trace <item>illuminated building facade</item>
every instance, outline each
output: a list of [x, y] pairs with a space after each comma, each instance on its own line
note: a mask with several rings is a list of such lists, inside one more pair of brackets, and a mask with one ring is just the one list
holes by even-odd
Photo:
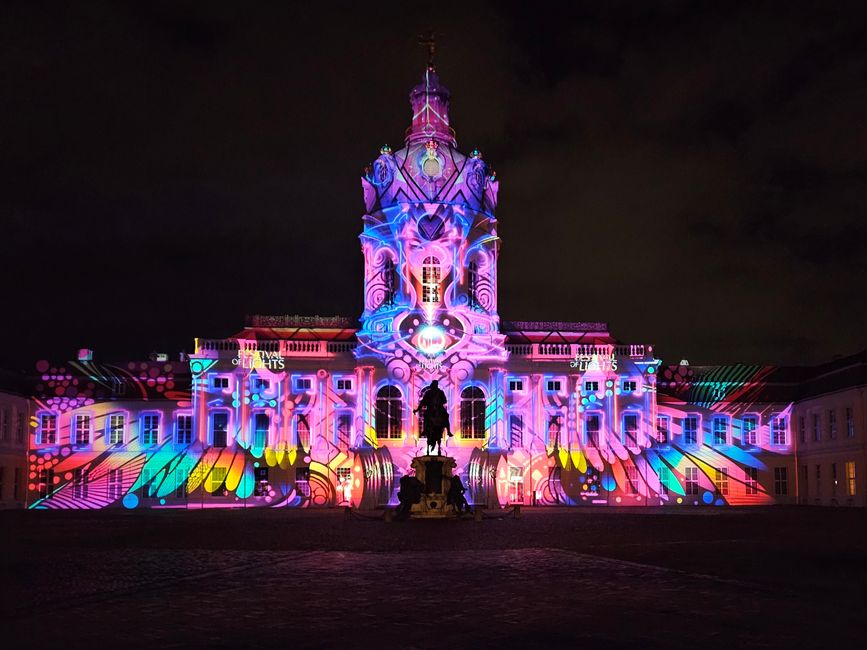
[[422, 389], [437, 378], [447, 397], [453, 437], [444, 440], [443, 453], [453, 457], [472, 503], [492, 508], [513, 504], [568, 505], [701, 505], [794, 503], [798, 492], [792, 423], [795, 394], [789, 384], [777, 391], [774, 368], [663, 366], [650, 345], [620, 343], [604, 323], [503, 321], [498, 312], [497, 279], [500, 245], [496, 215], [498, 181], [478, 150], [461, 154], [449, 121], [449, 94], [431, 65], [410, 95], [412, 122], [400, 151], [384, 146], [361, 180], [365, 207], [360, 238], [364, 264], [364, 309], [360, 319], [254, 315], [243, 330], [226, 339], [197, 339], [194, 353], [184, 362], [153, 361], [113, 366], [85, 360], [62, 366], [40, 364], [29, 459], [29, 505], [36, 508], [101, 507], [296, 507], [350, 505], [371, 509], [395, 503], [398, 482], [425, 448], [417, 406]]

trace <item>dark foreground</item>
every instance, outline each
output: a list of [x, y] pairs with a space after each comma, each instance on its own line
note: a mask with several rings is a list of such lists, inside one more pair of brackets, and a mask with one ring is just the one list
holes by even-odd
[[342, 511], [40, 512], [0, 512], [0, 632], [4, 647], [96, 647], [421, 648], [536, 647], [615, 648], [798, 648], [861, 647], [867, 624], [867, 511], [771, 507], [767, 509], [635, 510], [525, 510], [521, 518], [393, 523], [346, 517]]

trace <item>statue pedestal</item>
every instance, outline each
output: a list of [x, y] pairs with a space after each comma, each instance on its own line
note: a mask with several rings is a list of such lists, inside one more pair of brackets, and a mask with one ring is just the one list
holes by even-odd
[[413, 504], [411, 510], [411, 516], [415, 518], [443, 518], [456, 516], [454, 506], [446, 504], [448, 493], [456, 463], [453, 457], [432, 455], [434, 456], [420, 456], [413, 459], [411, 465], [415, 472], [415, 476], [424, 486], [420, 503]]

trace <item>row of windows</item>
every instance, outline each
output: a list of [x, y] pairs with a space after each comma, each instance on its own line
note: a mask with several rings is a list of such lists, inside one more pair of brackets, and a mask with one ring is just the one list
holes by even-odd
[[14, 429], [14, 434], [15, 442], [20, 444], [24, 442], [25, 435], [24, 416], [24, 412], [16, 408], [4, 407], [0, 409], [0, 442], [10, 442], [12, 438], [12, 432]]
[[[563, 379], [548, 379], [545, 383], [545, 389], [547, 392], [558, 393], [562, 392]], [[638, 391], [638, 382], [635, 380], [620, 380], [620, 390], [624, 393], [634, 393]], [[525, 380], [520, 378], [510, 378], [508, 381], [508, 388], [510, 392], [523, 392]], [[583, 384], [585, 393], [594, 393], [599, 391], [601, 383], [597, 380], [586, 380]]]
[[[381, 387], [376, 395], [374, 419], [377, 438], [382, 439], [398, 439], [402, 438], [403, 412], [403, 400], [402, 395], [398, 387], [391, 385]], [[460, 437], [471, 439], [484, 439], [486, 430], [485, 423], [486, 399], [482, 388], [471, 386], [466, 388], [461, 392], [459, 413], [460, 417]], [[420, 413], [419, 422], [423, 421], [424, 414]]]
[[[823, 491], [823, 485], [822, 464], [815, 464], [815, 468], [812, 486], [810, 484], [809, 465], [802, 465], [803, 485], [803, 493], [812, 493], [816, 495], [822, 495]], [[843, 481], [847, 496], [852, 497], [856, 496], [857, 486], [855, 461], [846, 461], [844, 465]], [[836, 496], [839, 483], [838, 468], [837, 463], [830, 463], [830, 492], [831, 496]]]
[[[837, 410], [833, 409], [826, 410], [824, 421], [824, 436], [823, 433], [823, 419], [820, 413], [813, 413], [811, 417], [811, 437], [813, 442], [820, 442], [824, 439], [832, 440], [837, 439], [838, 435]], [[853, 438], [855, 435], [855, 420], [853, 408], [847, 406], [844, 410], [845, 420], [845, 433], [847, 438]], [[801, 443], [807, 443], [807, 433], [805, 416], [799, 416], [799, 438]]]
[[[162, 412], [146, 412], [139, 415], [139, 440], [141, 445], [155, 445], [161, 442]], [[77, 413], [72, 416], [70, 440], [74, 446], [87, 446], [92, 443], [94, 431], [93, 416], [88, 413]], [[130, 422], [127, 413], [110, 413], [106, 418], [105, 438], [108, 445], [122, 445], [127, 443], [127, 429]], [[58, 417], [56, 413], [43, 412], [38, 415], [37, 444], [50, 445], [58, 443]], [[193, 436], [193, 419], [191, 414], [179, 413], [175, 415], [175, 439], [178, 444], [191, 444]]]

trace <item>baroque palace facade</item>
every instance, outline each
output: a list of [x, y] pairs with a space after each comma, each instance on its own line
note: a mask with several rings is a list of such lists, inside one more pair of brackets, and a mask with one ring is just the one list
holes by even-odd
[[[448, 118], [449, 94], [430, 65], [411, 94], [412, 122], [399, 152], [385, 146], [363, 178], [364, 311], [359, 319], [254, 315], [243, 330], [226, 339], [197, 339], [194, 354], [177, 362], [160, 359], [111, 366], [84, 358], [63, 364], [40, 362], [32, 405], [27, 501], [30, 508], [160, 508], [352, 506], [371, 509], [396, 503], [397, 484], [426, 446], [416, 408], [423, 388], [436, 378], [446, 393], [453, 437], [444, 440], [443, 454], [454, 457], [471, 503], [491, 508], [512, 504], [567, 505], [734, 505], [811, 502], [831, 496], [832, 465], [837, 503], [864, 505], [864, 391], [841, 399], [833, 427], [840, 445], [806, 461], [798, 462], [798, 434], [805, 440], [818, 412], [824, 427], [829, 417], [817, 391], [801, 406], [799, 400], [812, 371], [756, 366], [664, 366], [649, 344], [621, 344], [602, 322], [503, 322], [498, 313], [497, 276], [500, 248], [496, 216], [498, 182], [478, 151], [461, 154]], [[857, 358], [858, 376], [844, 381], [846, 387], [865, 383], [864, 358]], [[827, 464], [825, 492], [818, 476]]]

